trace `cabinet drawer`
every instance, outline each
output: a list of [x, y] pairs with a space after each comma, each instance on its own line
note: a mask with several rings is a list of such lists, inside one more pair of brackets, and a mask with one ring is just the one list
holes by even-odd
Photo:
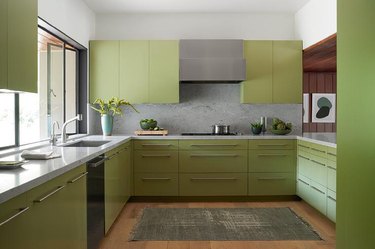
[[134, 143], [134, 149], [137, 150], [178, 150], [178, 140], [135, 140]]
[[180, 172], [247, 172], [247, 150], [219, 150], [211, 151], [179, 151], [179, 168]]
[[241, 149], [246, 150], [247, 148], [247, 140], [180, 140], [179, 142], [180, 150], [243, 150]]
[[297, 149], [300, 151], [304, 151], [309, 152], [311, 148], [310, 143], [302, 140], [298, 140], [297, 145]]
[[174, 172], [178, 172], [178, 151], [165, 151], [139, 150], [133, 152], [134, 160], [134, 172], [170, 172], [170, 173]]
[[327, 217], [334, 222], [336, 222], [336, 193], [332, 191], [328, 190], [327, 197]]
[[326, 215], [326, 203], [327, 199], [326, 194], [326, 188], [323, 186], [313, 181], [311, 181], [310, 184], [310, 194], [309, 192], [310, 197], [308, 199], [308, 203], [312, 206], [314, 207], [323, 214]]
[[[0, 231], [6, 231], [7, 228], [12, 227], [13, 227], [14, 222], [18, 222], [22, 217], [30, 211], [31, 203], [32, 202], [29, 202], [27, 197], [27, 193], [24, 193], [5, 202], [1, 204], [0, 205], [0, 223], [2, 224], [0, 227]], [[22, 229], [22, 227], [20, 227], [16, 229]], [[23, 224], [26, 225], [28, 224]], [[1, 235], [0, 238], [2, 237]]]
[[327, 148], [326, 146], [314, 143], [310, 143], [310, 148], [311, 146], [310, 152], [311, 154], [324, 158], [326, 158], [327, 154]]
[[331, 147], [327, 147], [327, 159], [332, 161], [336, 162], [336, 150], [337, 152], [336, 148]]
[[183, 196], [236, 196], [247, 195], [247, 173], [212, 173], [210, 174], [180, 174], [179, 184], [180, 188], [180, 195]]
[[311, 168], [308, 170], [310, 171], [308, 177], [312, 180], [324, 186], [325, 187], [327, 187], [327, 165], [326, 167], [327, 162], [325, 158], [322, 158], [314, 155], [310, 155], [310, 164], [309, 164]]
[[295, 174], [293, 173], [249, 173], [249, 182], [248, 195], [259, 195], [263, 196], [270, 195], [294, 195], [296, 192], [296, 187]]
[[336, 170], [335, 165], [336, 167], [336, 162], [334, 162], [327, 160], [327, 187], [331, 190], [336, 192]]
[[178, 196], [178, 174], [169, 173], [135, 173], [134, 176], [134, 188], [135, 196]]
[[249, 172], [295, 172], [296, 165], [295, 154], [295, 150], [249, 150]]
[[307, 178], [302, 175], [299, 175], [298, 173], [297, 178], [297, 191], [296, 191], [298, 196], [303, 199], [307, 202], [309, 203], [310, 201], [310, 194], [309, 196], [310, 190], [310, 179]]
[[299, 150], [297, 160], [298, 161], [297, 172], [305, 176], [309, 176], [310, 174], [311, 169], [310, 164], [310, 154], [309, 154], [304, 151]]
[[273, 139], [275, 140], [269, 139], [265, 139], [263, 140], [250, 140], [249, 143], [249, 149], [259, 149], [263, 150], [274, 149], [281, 149], [279, 150], [288, 149], [295, 149], [296, 145], [294, 144], [296, 143], [295, 140], [289, 140]]

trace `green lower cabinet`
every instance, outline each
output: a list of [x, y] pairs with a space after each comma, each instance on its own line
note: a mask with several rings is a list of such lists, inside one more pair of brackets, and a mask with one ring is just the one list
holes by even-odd
[[279, 139], [255, 139], [249, 141], [249, 149], [252, 150], [295, 150], [296, 146], [296, 142], [295, 140]]
[[295, 154], [295, 150], [250, 150], [249, 155], [249, 172], [295, 172], [296, 165]]
[[134, 186], [135, 196], [178, 196], [178, 173], [134, 173]]
[[336, 162], [335, 162], [328, 160], [327, 161], [327, 188], [335, 192], [336, 192], [336, 181], [337, 177], [336, 170]]
[[179, 148], [179, 141], [177, 140], [137, 140], [135, 141], [134, 142], [134, 148], [136, 151], [139, 150], [156, 150], [154, 151], [178, 150]]
[[208, 173], [204, 174], [193, 173], [189, 174], [179, 174], [179, 186], [180, 196], [243, 196], [247, 195], [247, 173]]
[[120, 146], [119, 153], [118, 151], [120, 172], [119, 177], [121, 178], [119, 179], [120, 183], [119, 193], [121, 197], [121, 208], [123, 207], [130, 197], [131, 195], [131, 180], [132, 176], [131, 163], [131, 144], [132, 143], [128, 142], [125, 144]]
[[336, 222], [336, 192], [335, 192], [328, 190], [327, 197], [327, 217], [334, 222]]
[[296, 191], [296, 187], [295, 174], [293, 173], [249, 173], [248, 180], [248, 193], [251, 197], [252, 195], [257, 196], [281, 195], [295, 195]]
[[307, 202], [309, 203], [311, 202], [310, 195], [310, 179], [302, 175], [298, 174], [297, 175], [297, 186], [296, 191], [297, 195]]
[[179, 143], [179, 147], [180, 151], [183, 150], [246, 150], [248, 147], [248, 140], [180, 140]]
[[326, 211], [327, 203], [326, 205], [327, 199], [327, 189], [323, 186], [318, 183], [314, 182], [315, 181], [310, 181], [310, 188], [308, 200], [309, 204], [314, 207], [323, 214], [326, 215], [327, 213], [327, 209]]
[[178, 172], [178, 151], [166, 151], [144, 150], [138, 150], [133, 152], [134, 160], [134, 170], [136, 173], [147, 172], [152, 172], [159, 173], [163, 172], [176, 173]]
[[310, 166], [310, 158], [309, 154], [304, 151], [299, 150], [297, 160], [298, 163], [297, 168], [297, 172], [302, 175], [307, 176], [309, 176], [312, 170], [312, 169]]
[[326, 159], [314, 155], [310, 155], [310, 161], [309, 167], [311, 168], [308, 176], [309, 176], [310, 179], [316, 182], [325, 187], [327, 186], [327, 172]]
[[31, 239], [30, 235], [34, 232], [32, 227], [29, 225], [32, 220], [32, 214], [31, 203], [28, 202], [27, 193], [16, 197], [4, 203], [0, 204], [0, 248], [15, 249], [19, 249], [36, 248], [31, 243]]

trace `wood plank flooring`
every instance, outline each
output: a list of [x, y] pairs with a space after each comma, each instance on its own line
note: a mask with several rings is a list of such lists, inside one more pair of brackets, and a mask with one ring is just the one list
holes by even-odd
[[[105, 239], [101, 242], [100, 249], [334, 249], [336, 244], [335, 228], [335, 224], [322, 215], [303, 201], [290, 201], [288, 202], [206, 202], [162, 203], [149, 203], [131, 202], [126, 205]], [[164, 207], [168, 208], [189, 207], [221, 208], [230, 207], [234, 208], [249, 207], [289, 207], [294, 210], [297, 214], [305, 219], [319, 234], [324, 241], [165, 241], [129, 242], [128, 237], [135, 223], [141, 209], [146, 207]]]

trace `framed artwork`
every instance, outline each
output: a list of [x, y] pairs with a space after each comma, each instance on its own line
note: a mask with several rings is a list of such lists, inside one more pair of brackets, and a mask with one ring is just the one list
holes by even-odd
[[336, 121], [336, 94], [312, 94], [312, 122], [315, 123], [335, 123]]
[[309, 123], [310, 109], [310, 104], [309, 99], [310, 101], [310, 95], [308, 94], [303, 94], [303, 123]]

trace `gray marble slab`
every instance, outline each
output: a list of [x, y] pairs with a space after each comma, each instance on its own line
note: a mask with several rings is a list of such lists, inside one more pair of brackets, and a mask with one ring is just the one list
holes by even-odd
[[299, 139], [303, 140], [320, 144], [336, 148], [337, 147], [336, 140], [336, 133], [303, 133], [302, 137], [299, 137]]

